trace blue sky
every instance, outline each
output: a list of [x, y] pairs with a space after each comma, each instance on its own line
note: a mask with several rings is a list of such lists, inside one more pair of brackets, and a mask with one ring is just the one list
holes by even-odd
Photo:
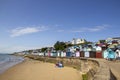
[[0, 0], [0, 53], [4, 53], [5, 52], [9, 53], [17, 51], [21, 51], [23, 50], [39, 48], [48, 46], [52, 46], [56, 41], [70, 41], [74, 38], [83, 38], [87, 40], [88, 41], [97, 41], [100, 39], [105, 39], [109, 37], [120, 37], [120, 31], [119, 33], [120, 27], [120, 0]]

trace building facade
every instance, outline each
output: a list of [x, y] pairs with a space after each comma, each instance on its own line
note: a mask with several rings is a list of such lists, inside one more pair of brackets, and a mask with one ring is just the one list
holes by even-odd
[[71, 44], [75, 45], [73, 44], [78, 44], [85, 43], [87, 41], [84, 39], [76, 38], [72, 38], [74, 39], [71, 41]]
[[120, 37], [115, 37], [113, 38], [107, 38], [106, 41], [107, 43], [112, 44], [113, 41], [119, 42], [117, 43], [120, 44]]

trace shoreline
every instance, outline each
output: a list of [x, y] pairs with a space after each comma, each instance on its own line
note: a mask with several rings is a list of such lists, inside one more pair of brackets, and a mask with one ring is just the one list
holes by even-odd
[[25, 59], [24, 61], [18, 64], [17, 64], [14, 66], [5, 71], [4, 73], [0, 74], [0, 80], [82, 80], [81, 74], [77, 71], [77, 70], [70, 67], [59, 68], [55, 67], [55, 64], [45, 62], [45, 63], [41, 61], [29, 59]]
[[4, 73], [5, 71], [14, 66], [24, 61], [24, 58], [19, 56], [10, 55], [8, 54], [3, 54], [2, 57], [0, 53], [1, 58], [0, 59], [0, 74]]

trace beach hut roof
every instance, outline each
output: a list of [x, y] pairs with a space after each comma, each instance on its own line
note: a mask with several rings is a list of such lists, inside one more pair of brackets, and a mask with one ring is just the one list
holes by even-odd
[[107, 51], [109, 52], [114, 51], [112, 49], [108, 48]]

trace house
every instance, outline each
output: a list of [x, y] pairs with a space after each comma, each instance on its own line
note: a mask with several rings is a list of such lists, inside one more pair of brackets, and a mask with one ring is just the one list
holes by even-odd
[[113, 38], [107, 38], [106, 41], [108, 44], [116, 43], [116, 41], [119, 45], [120, 43], [120, 37], [115, 37]]
[[41, 53], [36, 49], [35, 48], [32, 52], [33, 55], [39, 55]]
[[76, 39], [78, 38], [72, 38], [74, 39], [70, 42], [74, 45], [77, 44], [85, 43], [87, 41], [84, 39], [79, 39], [81, 38]]

